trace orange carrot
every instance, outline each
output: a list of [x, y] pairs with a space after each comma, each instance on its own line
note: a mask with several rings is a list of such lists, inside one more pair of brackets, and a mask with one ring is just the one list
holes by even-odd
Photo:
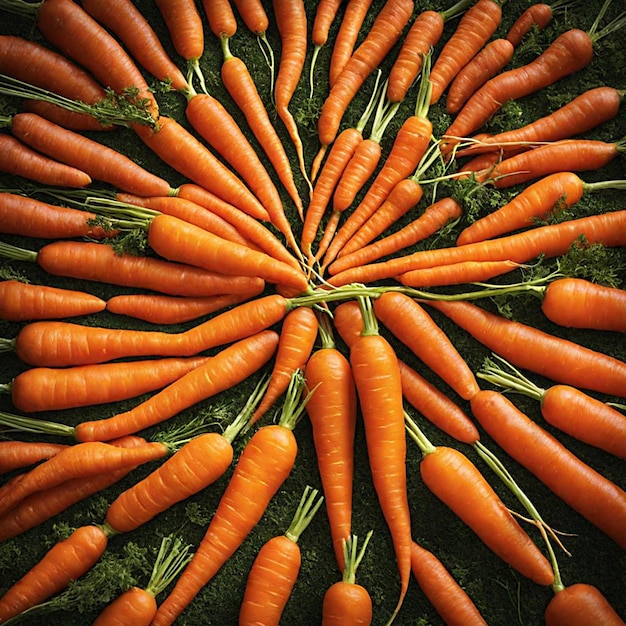
[[17, 469], [26, 467], [50, 458], [67, 447], [67, 444], [60, 444], [44, 442], [0, 441], [0, 448], [1, 452], [0, 457], [0, 475]]
[[506, 37], [515, 47], [519, 46], [525, 36], [535, 27], [539, 29], [545, 29], [552, 19], [555, 11], [565, 7], [570, 4], [567, 0], [557, 1], [547, 4], [538, 2], [531, 5], [520, 14], [508, 31]]
[[419, 288], [475, 282], [481, 282], [506, 273], [520, 267], [520, 264], [506, 260], [499, 261], [467, 261], [409, 271], [399, 275], [395, 278], [403, 285]]
[[[314, 18], [311, 36], [311, 40], [314, 46], [311, 60], [310, 71], [310, 96], [312, 96], [314, 87], [314, 70], [319, 53], [328, 40], [329, 31], [342, 3], [342, 0], [324, 0], [317, 5]], [[344, 14], [342, 22], [347, 18]]]
[[624, 622], [602, 594], [596, 587], [582, 583], [578, 583], [559, 589], [548, 605], [545, 612], [545, 620], [546, 626], [583, 626], [590, 623], [604, 624], [608, 626], [623, 626]]
[[227, 0], [203, 0], [202, 4], [204, 8], [210, 28], [214, 35], [220, 39], [223, 37], [229, 38], [235, 35], [237, 28], [237, 23], [229, 1]]
[[264, 8], [260, 0], [233, 0], [233, 3], [249, 30], [257, 35], [263, 37], [269, 25], [269, 20]]

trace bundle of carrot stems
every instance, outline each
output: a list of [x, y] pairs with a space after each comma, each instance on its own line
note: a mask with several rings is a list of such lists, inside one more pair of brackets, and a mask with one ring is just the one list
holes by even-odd
[[253, 0], [137, 0], [0, 0], [0, 624], [271, 624], [473, 624], [623, 625], [626, 616], [624, 460], [626, 456], [626, 259], [625, 152], [626, 14], [619, 2], [467, 0]]

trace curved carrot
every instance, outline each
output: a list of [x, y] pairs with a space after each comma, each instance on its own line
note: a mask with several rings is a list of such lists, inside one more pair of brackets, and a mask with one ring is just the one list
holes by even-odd
[[582, 583], [578, 583], [559, 589], [546, 608], [545, 613], [545, 620], [546, 626], [584, 626], [590, 623], [606, 624], [606, 626], [623, 626], [624, 622], [599, 590], [594, 586]]
[[567, 1], [563, 2], [556, 1], [555, 3], [549, 4], [538, 2], [531, 5], [525, 10], [520, 15], [510, 27], [505, 37], [516, 47], [520, 44], [525, 36], [535, 27], [543, 29], [549, 24], [552, 19], [555, 9], [563, 5], [568, 5]]
[[489, 434], [505, 452], [515, 459], [565, 502], [612, 539], [623, 548], [626, 544], [624, 531], [626, 516], [626, 493], [620, 488], [579, 459], [552, 436], [515, 407], [508, 398], [496, 391], [482, 390], [471, 401], [472, 413]]
[[17, 469], [27, 467], [43, 460], [48, 459], [67, 447], [67, 444], [61, 444], [44, 442], [2, 441], [0, 444], [0, 475]]
[[78, 578], [91, 569], [101, 556], [106, 548], [108, 541], [107, 535], [101, 527], [96, 525], [89, 525], [78, 528], [66, 539], [55, 544], [38, 563], [8, 590], [0, 600], [0, 621], [4, 621], [45, 600], [63, 589], [73, 580]]

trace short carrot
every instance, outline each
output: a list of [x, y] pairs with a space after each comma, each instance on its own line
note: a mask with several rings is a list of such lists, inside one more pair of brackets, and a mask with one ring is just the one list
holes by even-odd
[[0, 442], [0, 474], [3, 474], [17, 469], [24, 468], [46, 459], [50, 458], [67, 447], [67, 444], [63, 444], [33, 441], [34, 442], [14, 441], [7, 440]]
[[239, 622], [240, 626], [256, 624], [278, 624], [300, 572], [302, 557], [298, 542], [301, 535], [310, 523], [323, 501], [323, 497], [317, 498], [318, 491], [307, 486], [292, 520], [284, 534], [271, 537], [260, 549], [250, 569], [239, 614]]
[[482, 390], [471, 401], [472, 413], [486, 431], [503, 449], [571, 507], [624, 548], [626, 541], [624, 522], [626, 518], [626, 493], [615, 484], [583, 462], [551, 435], [516, 408], [508, 398], [496, 391]]
[[577, 583], [559, 589], [546, 608], [545, 613], [545, 620], [546, 626], [583, 626], [590, 623], [601, 623], [607, 626], [623, 626], [624, 622], [597, 587], [583, 583]]
[[570, 4], [567, 0], [557, 0], [549, 4], [538, 2], [532, 4], [526, 9], [521, 14], [509, 28], [507, 32], [506, 37], [515, 47], [519, 46], [525, 36], [535, 27], [542, 30], [546, 28], [551, 21], [556, 11], [566, 7]]

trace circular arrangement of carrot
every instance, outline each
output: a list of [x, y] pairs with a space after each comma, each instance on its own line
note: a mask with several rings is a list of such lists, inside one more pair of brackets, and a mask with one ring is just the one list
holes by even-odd
[[626, 480], [626, 209], [625, 12], [618, 1], [471, 0], [156, 0], [0, 0], [0, 624], [119, 624], [167, 625], [308, 623], [353, 625], [625, 624]]

